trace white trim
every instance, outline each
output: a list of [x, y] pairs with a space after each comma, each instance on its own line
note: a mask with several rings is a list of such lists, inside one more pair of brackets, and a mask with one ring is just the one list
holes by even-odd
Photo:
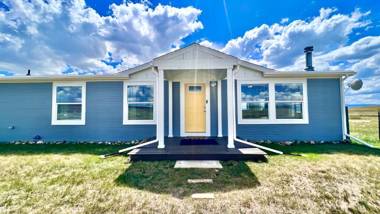
[[[52, 112], [51, 125], [85, 125], [86, 117], [86, 82], [53, 82], [52, 89]], [[56, 95], [57, 91], [55, 90], [60, 86], [77, 86], [82, 87], [82, 94], [81, 101], [82, 99], [81, 106], [81, 119], [79, 120], [57, 120], [57, 108]]]
[[[181, 124], [180, 122], [181, 128], [180, 126], [181, 133], [181, 137], [192, 136], [211, 136], [210, 129], [210, 91], [209, 87], [210, 83], [208, 82], [199, 82], [195, 83], [191, 82], [183, 81], [181, 82], [180, 83], [180, 112]], [[206, 132], [196, 133], [187, 133], [185, 130], [185, 120], [186, 120], [184, 107], [185, 109], [185, 84], [205, 84], [206, 100]]]
[[168, 137], [173, 137], [173, 112], [172, 105], [173, 101], [172, 88], [172, 81], [168, 81], [168, 102], [168, 118], [169, 122], [168, 133]]
[[158, 69], [157, 82], [157, 108], [157, 119], [156, 132], [158, 141], [158, 145], [157, 148], [161, 149], [165, 149], [164, 136], [164, 117], [165, 119], [164, 112], [164, 70], [160, 69]]
[[[157, 107], [156, 100], [156, 87], [154, 82], [152, 81], [144, 81], [146, 82], [138, 81], [124, 81], [123, 86], [123, 125], [147, 125], [156, 124], [156, 113], [155, 115], [156, 109], [156, 105]], [[153, 102], [153, 120], [129, 120], [128, 117], [128, 92], [127, 90], [128, 86], [135, 86], [137, 85], [149, 85], [153, 86], [154, 99]]]
[[218, 137], [223, 137], [222, 128], [222, 97], [222, 85], [221, 80], [218, 80], [217, 83], [217, 95], [218, 107], [217, 112], [218, 110]]
[[[281, 79], [275, 80], [271, 80], [267, 80], [249, 81], [244, 80], [244, 81], [239, 80], [238, 82], [237, 93], [238, 101], [237, 101], [239, 109], [238, 110], [238, 123], [241, 124], [309, 124], [308, 102], [307, 83], [307, 79]], [[303, 87], [303, 109], [302, 107], [303, 113], [303, 119], [276, 119], [276, 113], [275, 108], [276, 110], [275, 93], [275, 84], [279, 83], [302, 83]], [[242, 119], [242, 112], [240, 107], [241, 105], [241, 84], [269, 84], [269, 119]]]
[[341, 110], [342, 126], [342, 134], [343, 141], [346, 137], [347, 131], [346, 123], [347, 117], [346, 119], [345, 105], [344, 88], [344, 79], [342, 78], [340, 78], [340, 86], [341, 106]]
[[235, 110], [234, 106], [235, 104], [234, 99], [235, 89], [234, 84], [235, 80], [233, 70], [232, 68], [228, 68], [227, 71], [227, 106], [228, 126], [228, 142], [227, 147], [230, 148], [234, 148], [234, 135], [235, 131], [234, 126], [234, 118]]

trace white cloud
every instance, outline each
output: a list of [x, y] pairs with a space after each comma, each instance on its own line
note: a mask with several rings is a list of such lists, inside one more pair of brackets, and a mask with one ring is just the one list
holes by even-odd
[[112, 61], [123, 61], [120, 66], [127, 67], [144, 62], [166, 51], [179, 47], [182, 43], [182, 39], [197, 30], [203, 28], [202, 23], [197, 20], [201, 11], [192, 7], [181, 8], [159, 5], [152, 9], [145, 3], [125, 3], [118, 5], [114, 4], [110, 6], [111, 16], [101, 16], [94, 9], [87, 7], [83, 0], [72, 0], [68, 1], [54, 0], [50, 1], [38, 0], [34, 1], [22, 0], [7, 0], [3, 2], [9, 7], [9, 11], [0, 10], [0, 70], [12, 71], [18, 74], [25, 74], [27, 69], [31, 68], [33, 74], [56, 74], [66, 70], [70, 74], [81, 73], [111, 73], [117, 70], [108, 63], [109, 53], [112, 53]]
[[243, 36], [229, 41], [222, 51], [244, 58], [259, 60], [262, 65], [274, 68], [282, 68], [288, 66], [293, 65], [299, 56], [303, 54], [303, 48], [307, 46], [314, 45], [316, 53], [324, 53], [338, 48], [347, 43], [349, 34], [355, 29], [367, 26], [370, 23], [362, 18], [369, 14], [363, 13], [358, 10], [349, 15], [337, 14], [333, 14], [336, 9], [327, 9], [321, 8], [319, 16], [313, 18], [309, 21], [300, 20], [296, 20], [286, 25], [276, 24], [269, 26], [265, 24], [247, 31]]
[[282, 24], [288, 23], [289, 22], [289, 18], [282, 18], [280, 22]]
[[280, 24], [276, 23], [270, 26], [265, 24], [254, 28], [246, 32], [243, 36], [230, 40], [221, 50], [225, 52], [271, 68], [275, 68], [281, 70], [303, 70], [305, 66], [305, 60], [303, 50], [304, 47], [314, 45], [314, 67], [318, 70], [353, 70], [359, 73], [353, 78], [361, 78], [365, 82], [362, 90], [355, 92], [347, 89], [346, 94], [348, 103], [380, 103], [380, 36], [368, 36], [360, 39], [350, 44], [349, 37], [357, 30], [362, 30], [371, 26], [371, 22], [366, 18], [371, 12], [362, 12], [358, 9], [349, 14], [339, 14], [335, 8], [321, 8], [318, 16], [312, 18], [307, 21], [303, 20], [296, 20], [289, 23], [284, 18]]

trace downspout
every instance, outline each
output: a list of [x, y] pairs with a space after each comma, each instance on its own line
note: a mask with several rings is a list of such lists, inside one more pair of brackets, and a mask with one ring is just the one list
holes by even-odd
[[342, 120], [343, 138], [344, 139], [353, 139], [358, 142], [370, 148], [378, 148], [368, 143], [361, 139], [348, 134], [346, 124], [347, 124], [347, 120], [349, 120], [349, 118], [346, 118], [345, 109], [344, 86], [344, 82], [348, 77], [349, 76], [344, 76], [340, 78], [340, 82], [341, 100], [341, 104]]
[[236, 122], [236, 100], [235, 93], [236, 95], [235, 78], [235, 69], [237, 74], [240, 68], [239, 64], [232, 69], [233, 87], [234, 92], [233, 93], [233, 133], [233, 137], [234, 141], [240, 142], [240, 143], [248, 145], [254, 147], [262, 149], [268, 151], [278, 154], [283, 154], [283, 152], [281, 151], [270, 148], [253, 143], [237, 138], [236, 129], [237, 131]]
[[[101, 155], [99, 156], [102, 158], [106, 158], [108, 157], [121, 155], [129, 151], [142, 147], [152, 144], [153, 144], [158, 142], [158, 138], [157, 135], [155, 139], [144, 143], [129, 147], [122, 149], [114, 153], [107, 154]], [[156, 78], [156, 85], [157, 85], [159, 81], [158, 79], [158, 75], [155, 68], [156, 67], [152, 67], [152, 72], [155, 74]], [[156, 118], [157, 118], [159, 113], [158, 112], [156, 108]], [[158, 93], [156, 89], [155, 92], [156, 97], [158, 97]], [[155, 99], [155, 102], [157, 102], [157, 99]], [[157, 87], [158, 86], [154, 87], [157, 88]], [[156, 125], [157, 127], [157, 124]]]

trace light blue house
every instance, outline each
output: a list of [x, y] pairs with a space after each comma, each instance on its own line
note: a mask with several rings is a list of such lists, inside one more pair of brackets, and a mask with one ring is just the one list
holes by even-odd
[[171, 137], [225, 137], [227, 148], [233, 148], [240, 139], [281, 141], [286, 140], [313, 140], [338, 141], [344, 139], [345, 127], [343, 80], [355, 73], [350, 71], [313, 71], [311, 63], [311, 52], [307, 51], [309, 71], [278, 71], [262, 67], [198, 44], [194, 44], [158, 57], [147, 63], [114, 75], [90, 76], [17, 76], [0, 78], [0, 141], [29, 140], [38, 135], [47, 141], [57, 141], [61, 140], [74, 141], [95, 140], [108, 141], [156, 138], [157, 148], [165, 148]]

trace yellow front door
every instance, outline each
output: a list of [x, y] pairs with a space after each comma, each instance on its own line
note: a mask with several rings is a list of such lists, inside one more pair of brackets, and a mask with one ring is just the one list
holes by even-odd
[[205, 84], [185, 84], [185, 131], [189, 133], [202, 133], [206, 132], [206, 109], [205, 88]]

